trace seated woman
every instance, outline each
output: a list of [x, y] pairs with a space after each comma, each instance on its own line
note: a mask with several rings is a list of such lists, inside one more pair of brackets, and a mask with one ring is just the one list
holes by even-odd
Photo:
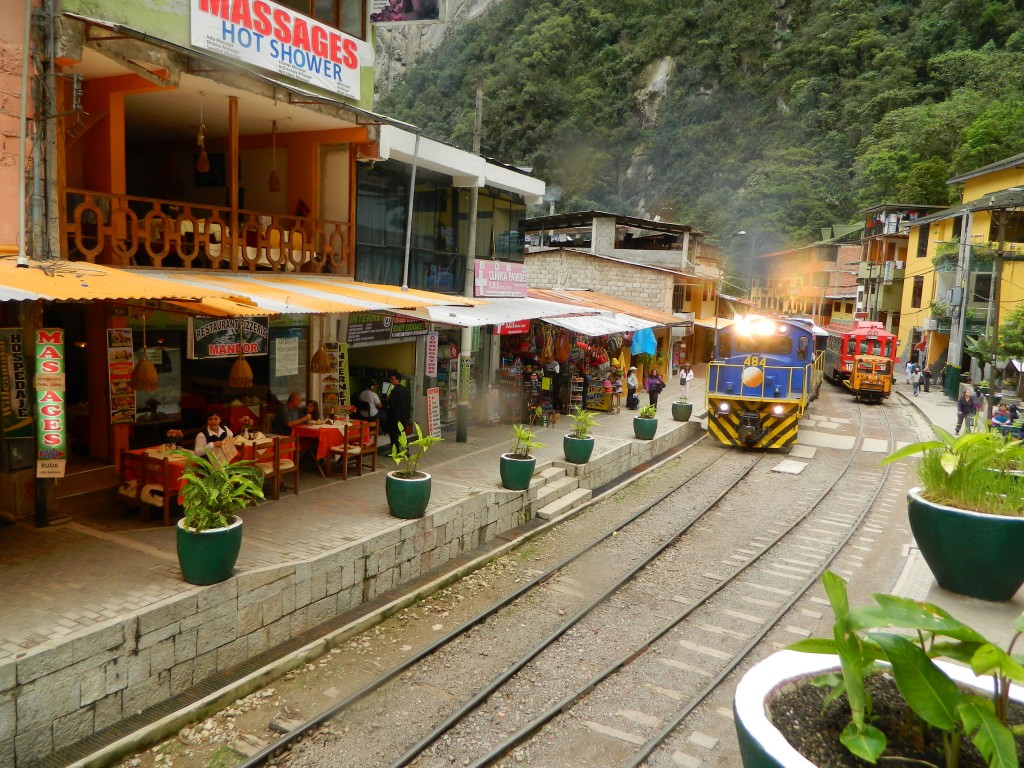
[[319, 405], [316, 400], [307, 400], [305, 407], [305, 413], [310, 416], [310, 421], [319, 421], [321, 418]]
[[205, 428], [199, 432], [196, 438], [194, 451], [197, 456], [206, 456], [210, 447], [222, 447], [225, 441], [231, 439], [233, 435], [230, 429], [221, 425], [221, 418], [215, 411], [208, 414]]
[[991, 426], [1004, 432], [1012, 426], [1013, 421], [1007, 406], [1001, 404], [993, 415], [991, 421]]

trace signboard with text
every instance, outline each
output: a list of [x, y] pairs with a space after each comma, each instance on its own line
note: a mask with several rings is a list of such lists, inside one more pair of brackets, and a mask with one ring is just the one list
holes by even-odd
[[64, 342], [64, 330], [59, 328], [48, 328], [35, 330], [35, 384], [37, 424], [36, 477], [64, 477], [67, 457], [66, 426], [66, 384]]
[[428, 432], [431, 436], [440, 437], [441, 422], [440, 411], [440, 390], [436, 387], [426, 389], [427, 402]]
[[353, 344], [389, 341], [393, 339], [424, 335], [428, 333], [428, 323], [423, 320], [398, 314], [372, 312], [350, 313], [349, 320], [347, 338], [348, 343]]
[[529, 333], [532, 320], [527, 319], [494, 326], [494, 333], [498, 335], [513, 335]]
[[189, 359], [225, 358], [238, 356], [240, 340], [244, 356], [263, 356], [268, 354], [269, 330], [269, 317], [222, 318], [218, 317], [189, 317], [188, 354]]
[[0, 398], [2, 398], [2, 417], [3, 433], [5, 437], [26, 437], [32, 434], [31, 404], [29, 396], [29, 379], [25, 356], [24, 336], [21, 328], [2, 328], [0, 332]]
[[333, 341], [323, 343], [328, 354], [332, 370], [321, 378], [322, 385], [323, 413], [327, 414], [340, 415], [342, 406], [350, 405], [351, 394], [348, 366], [348, 344]]
[[356, 100], [361, 98], [361, 68], [371, 66], [373, 62], [373, 51], [370, 44], [271, 0], [190, 0], [191, 42], [193, 46]]
[[438, 374], [439, 333], [432, 332], [427, 335], [426, 344], [426, 353], [425, 364], [426, 370], [425, 375], [430, 378], [436, 378]]
[[113, 328], [107, 330], [108, 385], [110, 400], [110, 420], [112, 424], [123, 423], [133, 423], [136, 418], [136, 401], [132, 378], [135, 362], [134, 356], [133, 331], [129, 328]]
[[376, 24], [386, 24], [435, 23], [444, 20], [442, 9], [442, 0], [370, 0], [370, 22]]
[[520, 263], [502, 262], [493, 260], [479, 259], [474, 261], [474, 297], [517, 297], [521, 298], [527, 296], [527, 283], [525, 265]]

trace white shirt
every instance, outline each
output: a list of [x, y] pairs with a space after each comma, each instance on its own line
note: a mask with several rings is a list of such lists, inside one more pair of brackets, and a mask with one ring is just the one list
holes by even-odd
[[[205, 429], [196, 436], [194, 452], [197, 456], [202, 456], [206, 455], [207, 451], [208, 440]], [[210, 432], [214, 439], [208, 442], [219, 442], [231, 438], [232, 434], [231, 430], [222, 426], [219, 433]]]
[[365, 389], [358, 395], [357, 400], [369, 404], [369, 417], [376, 417], [382, 405], [381, 401], [376, 393], [369, 389]]

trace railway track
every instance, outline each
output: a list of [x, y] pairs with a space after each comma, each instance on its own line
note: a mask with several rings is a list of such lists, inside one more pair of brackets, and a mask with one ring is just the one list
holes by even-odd
[[[718, 458], [485, 611], [307, 721], [246, 761], [243, 765], [432, 765], [491, 765], [507, 757], [540, 765], [574, 764], [581, 743], [602, 743], [598, 764], [641, 765], [747, 655], [836, 558], [870, 507], [870, 501], [852, 510], [852, 497], [862, 498], [865, 484], [874, 483], [876, 496], [888, 473], [877, 469], [877, 458], [854, 450], [842, 470], [809, 495], [793, 499], [793, 508], [785, 514], [738, 516], [733, 509], [736, 490], [746, 483], [749, 495], [766, 486], [764, 464], [779, 459], [722, 450]], [[408, 699], [410, 689], [431, 701], [398, 726], [410, 732], [397, 758], [383, 748], [373, 761], [362, 762], [338, 743], [308, 759], [286, 751], [327, 721], [343, 722], [348, 744], [368, 739], [394, 745], [395, 736], [381, 737], [380, 717]], [[459, 646], [486, 632], [512, 640], [495, 643], [486, 660], [472, 662], [489, 669], [490, 681], [449, 695], [442, 671], [447, 663], [461, 663]], [[693, 510], [679, 499], [695, 481], [708, 482], [719, 479], [711, 499]], [[577, 673], [566, 675], [566, 648], [582, 637], [597, 639], [580, 664], [567, 663]], [[681, 584], [709, 584], [697, 594], [660, 594], [649, 585], [666, 581]], [[645, 736], [638, 745], [634, 726], [628, 735], [607, 724], [622, 719], [622, 710], [632, 714]], [[601, 550], [611, 544], [628, 550], [629, 567], [618, 568]], [[893, 434], [884, 410], [857, 407], [862, 419], [857, 444], [864, 442], [864, 413], [879, 414], [891, 445]], [[501, 738], [479, 739], [471, 735], [492, 729], [487, 724], [500, 723]], [[508, 632], [528, 609], [531, 632]], [[624, 626], [617, 618], [625, 607], [644, 607]], [[644, 699], [645, 707], [624, 710], [617, 702]], [[479, 741], [489, 742], [467, 757], [466, 744]], [[667, 681], [677, 674], [690, 679], [654, 686], [650, 680]], [[635, 679], [639, 688], [619, 690]], [[635, 548], [640, 541], [647, 544], [641, 556]], [[747, 608], [722, 610], [723, 603]], [[681, 652], [688, 661], [670, 661]], [[600, 569], [605, 579], [590, 578]], [[594, 739], [595, 731], [611, 738]]]

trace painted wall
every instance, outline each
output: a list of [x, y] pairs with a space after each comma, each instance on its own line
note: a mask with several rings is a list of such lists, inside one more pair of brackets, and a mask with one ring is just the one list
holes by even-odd
[[23, 46], [25, 1], [5, 3], [4, 24], [0, 26], [0, 128], [0, 212], [0, 245], [16, 245], [19, 241], [19, 208], [23, 203], [22, 188], [18, 181], [21, 96], [21, 76], [23, 64]]

